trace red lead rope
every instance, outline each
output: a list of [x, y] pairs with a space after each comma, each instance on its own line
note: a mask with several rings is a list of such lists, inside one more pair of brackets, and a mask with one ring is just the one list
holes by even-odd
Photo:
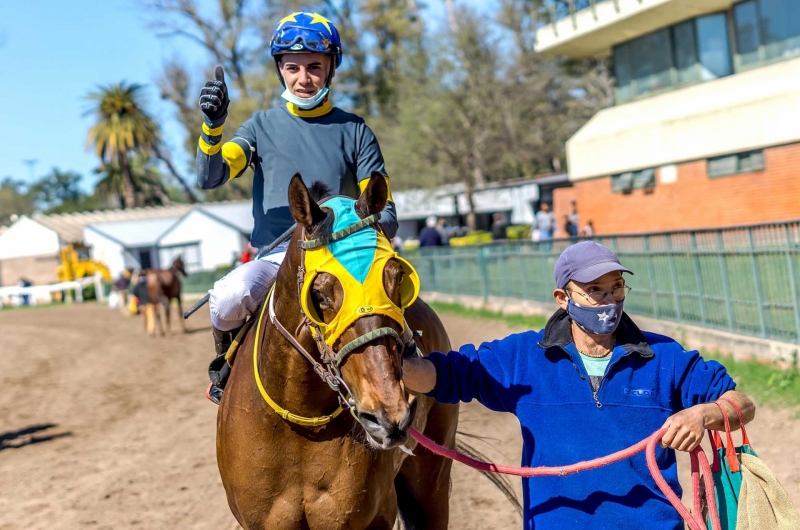
[[412, 427], [409, 434], [420, 444], [435, 454], [454, 460], [481, 471], [528, 477], [541, 476], [563, 476], [601, 467], [629, 458], [645, 449], [648, 467], [658, 487], [686, 522], [691, 530], [708, 530], [701, 514], [700, 473], [702, 471], [705, 487], [706, 500], [713, 530], [721, 530], [716, 504], [713, 481], [710, 465], [703, 450], [699, 446], [690, 452], [692, 469], [693, 491], [693, 513], [688, 510], [667, 483], [658, 466], [655, 455], [655, 447], [667, 431], [664, 427], [649, 437], [630, 447], [607, 456], [560, 467], [514, 467], [480, 461], [438, 444], [427, 438]]

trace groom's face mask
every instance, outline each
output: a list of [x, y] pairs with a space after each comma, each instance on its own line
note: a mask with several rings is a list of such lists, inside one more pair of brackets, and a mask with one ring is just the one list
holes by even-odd
[[620, 322], [623, 310], [624, 299], [629, 289], [621, 279], [621, 274], [617, 272], [608, 274], [618, 275], [618, 278], [610, 278], [611, 282], [602, 282], [579, 285], [571, 284], [564, 289], [568, 296], [566, 309], [572, 320], [587, 332], [599, 335], [607, 335], [615, 332]]

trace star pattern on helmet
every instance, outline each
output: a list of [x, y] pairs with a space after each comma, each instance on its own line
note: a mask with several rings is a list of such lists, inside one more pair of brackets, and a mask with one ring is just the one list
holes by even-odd
[[296, 16], [304, 13], [300, 12], [295, 12], [288, 15], [279, 21], [278, 28], [278, 29], [288, 22], [297, 22]]
[[333, 33], [330, 26], [331, 21], [327, 19], [323, 16], [319, 14], [315, 13], [302, 13], [309, 16], [312, 18], [309, 24], [321, 23], [325, 26], [329, 33]]

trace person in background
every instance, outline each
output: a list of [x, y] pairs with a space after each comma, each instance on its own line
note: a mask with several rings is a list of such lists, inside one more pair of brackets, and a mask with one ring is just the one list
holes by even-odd
[[404, 249], [404, 242], [403, 238], [397, 235], [391, 239], [392, 248], [398, 253], [403, 251]]
[[532, 242], [537, 243], [542, 240], [541, 239], [541, 233], [536, 223], [535, 218], [531, 226], [531, 230], [530, 234], [531, 240]]
[[429, 216], [426, 220], [426, 226], [421, 231], [419, 235], [419, 245], [421, 248], [426, 247], [434, 247], [443, 245], [442, 237], [437, 229], [438, 219], [434, 216]]
[[595, 232], [595, 231], [592, 220], [588, 220], [587, 224], [583, 229], [581, 235], [584, 237], [590, 237], [594, 236]]
[[577, 237], [580, 226], [576, 200], [572, 200], [571, 203], [572, 210], [570, 214], [569, 213], [569, 218], [572, 224], [572, 232], [569, 233], [569, 236], [573, 237]]
[[[687, 351], [675, 339], [641, 330], [622, 308], [629, 290], [622, 273], [632, 274], [611, 250], [593, 241], [584, 241], [567, 247], [556, 261], [554, 300], [559, 307], [542, 331], [531, 330], [479, 345], [466, 345], [450, 353], [434, 352], [424, 358], [406, 358], [403, 364], [404, 382], [408, 390], [429, 395], [442, 403], [455, 404], [475, 399], [491, 410], [515, 414], [522, 430], [522, 466], [561, 466], [604, 456], [634, 445], [661, 428], [667, 429], [655, 454], [668, 484], [680, 497], [675, 451], [690, 451], [701, 442], [707, 429], [725, 430], [723, 413], [713, 402], [723, 396], [739, 405], [746, 423], [755, 417], [755, 404], [745, 395], [735, 390], [736, 384], [719, 361], [706, 360], [696, 351]], [[615, 530], [622, 529], [676, 530], [684, 527], [677, 512], [659, 490], [647, 468], [644, 454], [638, 454], [625, 462], [574, 475], [522, 479], [525, 529]], [[739, 427], [738, 415], [730, 405], [721, 403], [731, 426]]]
[[[31, 280], [24, 277], [21, 277], [18, 283], [18, 286], [24, 288], [30, 287], [32, 284]], [[21, 294], [20, 297], [22, 305], [26, 306], [30, 305], [30, 294]]]
[[553, 232], [555, 221], [549, 205], [545, 203], [541, 205], [539, 212], [536, 213], [536, 222], [541, 241], [552, 239], [553, 237]]
[[449, 232], [446, 219], [442, 218], [439, 218], [437, 224], [437, 229], [441, 237], [442, 245], [447, 245], [449, 241]]
[[257, 253], [257, 249], [252, 246], [249, 242], [247, 242], [241, 254], [240, 258], [241, 264], [247, 263], [253, 260], [253, 259]]
[[506, 230], [507, 225], [502, 214], [496, 212], [493, 216], [493, 223], [491, 229], [492, 238], [494, 241], [501, 240], [507, 239]]
[[131, 314], [128, 308], [129, 302], [128, 291], [131, 281], [132, 270], [127, 269], [122, 271], [117, 279], [114, 283], [114, 290], [116, 291], [118, 298], [117, 306], [123, 314], [127, 315]]
[[573, 234], [576, 230], [571, 220], [569, 215], [564, 215], [563, 218], [564, 222], [563, 227], [566, 237], [574, 237]]

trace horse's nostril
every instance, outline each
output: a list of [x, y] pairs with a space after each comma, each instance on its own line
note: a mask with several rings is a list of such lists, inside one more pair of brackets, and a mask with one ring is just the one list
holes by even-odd
[[418, 401], [416, 399], [408, 409], [406, 416], [402, 420], [398, 425], [398, 430], [405, 432], [410, 428], [413, 422], [416, 413]]
[[364, 423], [364, 422], [376, 425], [377, 426], [382, 426], [378, 419], [376, 415], [368, 412], [359, 412], [358, 415], [361, 422]]

